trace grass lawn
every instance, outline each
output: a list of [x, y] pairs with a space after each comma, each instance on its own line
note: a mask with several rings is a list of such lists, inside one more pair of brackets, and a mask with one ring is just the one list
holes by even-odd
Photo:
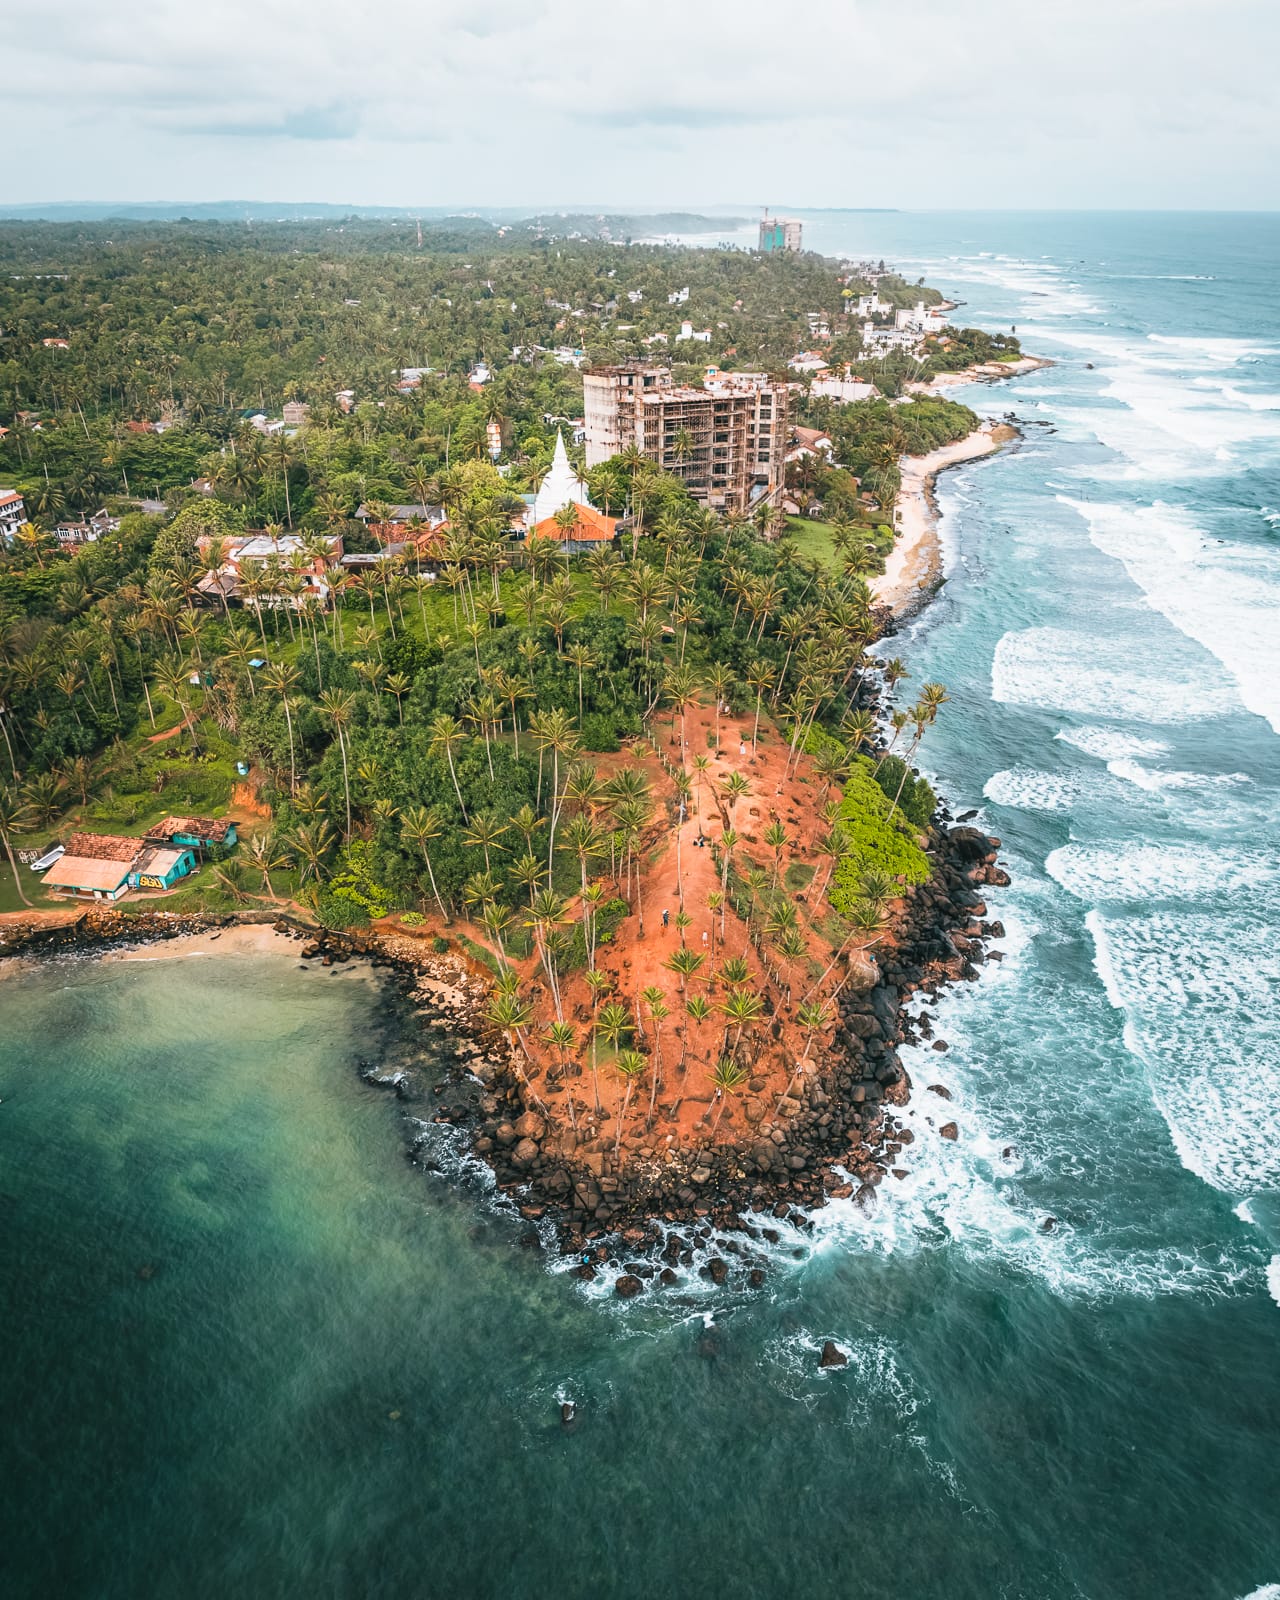
[[816, 561], [835, 574], [841, 570], [841, 559], [834, 542], [831, 524], [815, 519], [793, 516], [788, 519], [788, 536], [794, 541], [799, 557]]

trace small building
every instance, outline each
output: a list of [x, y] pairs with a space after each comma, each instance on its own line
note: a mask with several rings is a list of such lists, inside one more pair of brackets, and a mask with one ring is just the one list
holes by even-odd
[[830, 437], [821, 430], [797, 426], [792, 431], [792, 441], [785, 458], [788, 464], [800, 461], [806, 457], [820, 457], [828, 461], [832, 458], [833, 446]]
[[282, 411], [282, 418], [285, 426], [296, 428], [303, 426], [307, 422], [309, 410], [308, 403], [297, 400], [289, 400], [284, 403]]
[[64, 338], [58, 337], [45, 337], [42, 341], [43, 347], [49, 349], [66, 350], [70, 348], [69, 341]]
[[873, 385], [853, 378], [846, 367], [843, 377], [829, 373], [814, 378], [811, 387], [811, 395], [816, 398], [828, 398], [844, 404], [856, 402], [874, 397], [877, 391]]
[[16, 491], [0, 488], [0, 534], [8, 544], [12, 542], [17, 532], [28, 520], [23, 495]]
[[607, 516], [592, 506], [575, 501], [576, 522], [570, 532], [562, 527], [554, 514], [534, 524], [529, 538], [555, 540], [566, 554], [580, 554], [588, 552], [614, 540], [617, 532], [618, 520]]
[[[385, 508], [387, 522], [381, 525], [398, 528], [405, 524], [416, 521], [424, 523], [433, 528], [439, 528], [448, 518], [443, 506], [438, 504], [413, 503], [409, 504], [391, 504]], [[375, 511], [363, 502], [357, 509], [355, 515], [357, 519], [367, 524], [375, 523]]]
[[143, 848], [143, 841], [133, 837], [74, 833], [68, 841], [66, 851], [42, 879], [44, 887], [79, 898], [100, 901], [113, 901], [121, 897], [129, 888], [129, 876]]
[[180, 846], [202, 851], [213, 848], [232, 847], [237, 843], [237, 824], [230, 818], [217, 819], [188, 816], [168, 816], [147, 832], [145, 843], [149, 845]]
[[162, 891], [170, 889], [184, 877], [196, 870], [196, 857], [191, 849], [148, 845], [141, 852], [128, 875], [128, 887], [135, 889]]
[[104, 507], [82, 521], [62, 521], [55, 526], [54, 535], [59, 545], [68, 548], [96, 542], [100, 538], [119, 530], [121, 520], [110, 515]]

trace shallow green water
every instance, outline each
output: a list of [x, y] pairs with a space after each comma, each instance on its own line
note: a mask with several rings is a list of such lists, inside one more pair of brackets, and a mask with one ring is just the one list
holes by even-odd
[[[1251, 1384], [1275, 1351], [1275, 1308], [1264, 1300], [1072, 1300], [994, 1261], [946, 1251], [852, 1252], [825, 1238], [802, 1261], [779, 1256], [763, 1296], [622, 1306], [591, 1300], [518, 1243], [519, 1225], [403, 1159], [407, 1124], [395, 1099], [360, 1082], [352, 1061], [374, 1047], [386, 1003], [370, 979], [302, 973], [288, 956], [61, 964], [6, 981], [0, 1064], [0, 1292], [8, 1312], [0, 1386], [5, 1596], [798, 1594], [1107, 1595], [1243, 1593], [1275, 1560], [1275, 1400]], [[847, 1371], [819, 1374], [816, 1343], [833, 1334], [853, 1353]], [[561, 1431], [557, 1402], [566, 1394], [581, 1404], [575, 1429]]]

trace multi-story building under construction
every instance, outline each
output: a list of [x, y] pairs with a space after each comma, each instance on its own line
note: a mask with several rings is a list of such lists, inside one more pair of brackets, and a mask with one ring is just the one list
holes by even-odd
[[789, 388], [758, 373], [715, 373], [700, 387], [675, 385], [668, 368], [632, 364], [588, 369], [584, 374], [586, 465], [592, 467], [633, 446], [664, 470], [682, 478], [691, 495], [704, 505], [727, 512], [743, 511], [778, 492], [783, 484], [788, 433]]

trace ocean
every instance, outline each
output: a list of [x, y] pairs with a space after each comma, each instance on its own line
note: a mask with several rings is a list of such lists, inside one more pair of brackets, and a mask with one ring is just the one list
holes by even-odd
[[[1280, 728], [1280, 218], [1267, 216], [820, 213], [804, 216], [809, 247], [885, 258], [964, 301], [962, 320], [1017, 334], [1053, 368], [958, 396], [1023, 428], [1019, 446], [940, 480], [949, 580], [935, 603], [894, 643], [917, 682], [940, 678], [952, 697], [920, 755], [948, 800], [1000, 837], [1014, 883], [987, 898], [1007, 930], [1003, 959], [929, 1009], [950, 1049], [907, 1051], [916, 1139], [872, 1214], [838, 1202], [773, 1247], [765, 1290], [730, 1296], [699, 1278], [623, 1305], [528, 1242], [451, 1140], [354, 1071], [395, 1030], [388, 995], [368, 976], [301, 971], [293, 956], [52, 963], [0, 984], [1, 1595], [16, 1597], [391, 1596], [840, 1596], [842, 1600], [1276, 1600], [1280, 1586]], [[850, 1352], [847, 1368], [818, 1370], [825, 1338]], [[405, 1158], [421, 1137], [432, 1170]]]

